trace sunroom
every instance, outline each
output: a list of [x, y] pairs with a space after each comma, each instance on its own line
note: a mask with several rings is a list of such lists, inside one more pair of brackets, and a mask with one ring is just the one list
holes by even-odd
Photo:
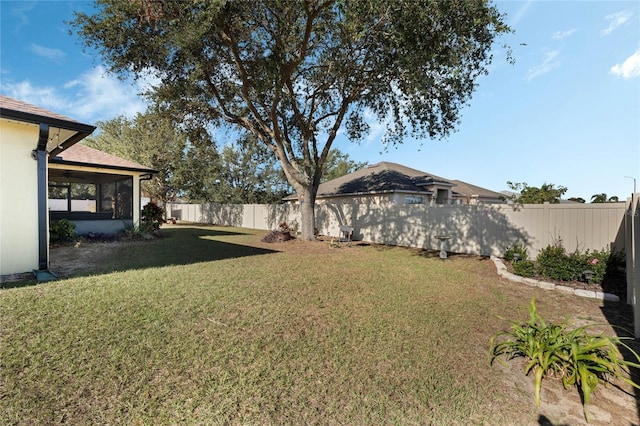
[[77, 143], [49, 160], [48, 199], [50, 222], [66, 218], [75, 224], [75, 233], [79, 235], [104, 234], [114, 234], [139, 222], [141, 209], [141, 181], [150, 179], [155, 170], [147, 167]]

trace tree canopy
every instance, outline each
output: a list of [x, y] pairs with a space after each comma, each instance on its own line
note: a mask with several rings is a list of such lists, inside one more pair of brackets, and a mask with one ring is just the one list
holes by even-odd
[[176, 178], [176, 173], [180, 173], [180, 168], [190, 168], [190, 164], [186, 163], [185, 153], [196, 141], [198, 146], [213, 146], [207, 134], [201, 134], [204, 140], [195, 141], [189, 138], [187, 134], [179, 130], [167, 115], [151, 110], [144, 114], [138, 114], [132, 118], [121, 116], [97, 123], [98, 131], [96, 135], [85, 139], [84, 143], [89, 146], [144, 165], [158, 171], [150, 181], [143, 182], [144, 188], [152, 198], [157, 199], [164, 203], [174, 200], [180, 194], [180, 183]]
[[[278, 203], [292, 191], [278, 163], [264, 145], [246, 142], [245, 138], [253, 138], [250, 134], [241, 135], [240, 139], [220, 145], [207, 138], [193, 141], [165, 116], [152, 109], [144, 114], [138, 114], [132, 119], [122, 116], [97, 123], [98, 132], [85, 140], [85, 144], [120, 157], [146, 165], [158, 171], [151, 181], [142, 182], [150, 196], [165, 203], [174, 201], [177, 197], [191, 201], [229, 203]], [[348, 155], [336, 149], [331, 149], [323, 176], [333, 179], [352, 172], [367, 165], [351, 160]]]
[[592, 195], [591, 199], [591, 203], [602, 203], [613, 202], [617, 202], [619, 201], [619, 197], [615, 196], [608, 197], [606, 193], [598, 193], [600, 194], [596, 194]]
[[386, 143], [401, 143], [406, 136], [436, 138], [446, 137], [456, 126], [462, 108], [469, 100], [479, 76], [486, 74], [495, 37], [509, 30], [497, 9], [486, 0], [313, 0], [281, 1], [275, 0], [229, 1], [97, 0], [95, 15], [78, 13], [72, 24], [88, 46], [96, 47], [112, 71], [139, 77], [154, 74], [160, 82], [152, 93], [156, 101], [170, 109], [188, 126], [205, 128], [212, 123], [224, 122], [247, 130], [277, 158], [286, 177], [302, 201], [302, 238], [313, 239], [315, 197], [332, 144], [341, 129], [352, 140], [358, 141], [369, 131], [364, 112], [372, 113], [379, 121], [387, 123]]
[[563, 186], [556, 186], [553, 184], [544, 183], [540, 188], [528, 185], [527, 183], [514, 183], [509, 181], [507, 184], [512, 190], [519, 192], [512, 200], [517, 203], [524, 204], [542, 204], [546, 202], [553, 203], [559, 203], [562, 196], [567, 190], [567, 188]]
[[321, 181], [326, 182], [351, 173], [361, 169], [367, 166], [368, 162], [357, 162], [350, 159], [348, 154], [344, 153], [337, 149], [331, 149], [328, 155], [325, 163]]

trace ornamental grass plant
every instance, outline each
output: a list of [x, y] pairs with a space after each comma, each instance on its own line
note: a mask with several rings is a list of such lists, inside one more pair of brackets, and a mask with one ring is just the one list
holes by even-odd
[[524, 369], [526, 375], [533, 374], [534, 386], [534, 395], [536, 406], [540, 407], [541, 401], [540, 394], [543, 377], [557, 377], [561, 379], [565, 389], [576, 387], [581, 396], [585, 418], [589, 423], [590, 417], [587, 407], [593, 391], [600, 382], [608, 382], [610, 378], [617, 378], [640, 390], [640, 386], [631, 380], [629, 368], [640, 368], [640, 363], [625, 360], [618, 349], [619, 345], [625, 348], [635, 357], [636, 361], [640, 361], [638, 354], [622, 342], [623, 338], [605, 336], [603, 333], [591, 334], [586, 330], [591, 326], [584, 326], [571, 329], [566, 321], [560, 323], [546, 322], [537, 312], [535, 301], [532, 297], [529, 310], [529, 321], [524, 324], [515, 321], [511, 321], [511, 330], [499, 332], [491, 338], [489, 356], [491, 364], [495, 359], [504, 362], [502, 358], [509, 360], [519, 357], [524, 357], [527, 363]]

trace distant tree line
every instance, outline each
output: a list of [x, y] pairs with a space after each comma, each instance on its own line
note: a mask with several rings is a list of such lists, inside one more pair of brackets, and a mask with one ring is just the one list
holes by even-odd
[[[294, 192], [275, 158], [263, 145], [246, 140], [255, 137], [246, 133], [238, 135], [236, 139], [222, 143], [214, 141], [209, 132], [200, 130], [196, 132], [185, 129], [157, 109], [152, 108], [146, 112], [138, 114], [132, 118], [121, 116], [97, 123], [98, 131], [83, 142], [88, 146], [146, 166], [158, 171], [150, 181], [143, 182], [143, 189], [153, 199], [166, 203], [179, 199], [191, 202], [249, 203], [278, 203], [287, 195]], [[367, 162], [355, 162], [346, 154], [333, 148], [328, 155], [322, 181], [330, 180], [352, 172], [366, 166]]]
[[[541, 204], [547, 202], [552, 203], [559, 203], [567, 188], [563, 186], [556, 186], [555, 184], [545, 183], [540, 187], [531, 186], [524, 182], [515, 182], [508, 181], [507, 184], [510, 189], [516, 193], [512, 196], [508, 200], [521, 204]], [[608, 197], [606, 193], [594, 194], [591, 198], [591, 203], [597, 203], [618, 202], [619, 198], [615, 196]], [[587, 201], [580, 197], [572, 197], [567, 200], [570, 201], [584, 203]]]

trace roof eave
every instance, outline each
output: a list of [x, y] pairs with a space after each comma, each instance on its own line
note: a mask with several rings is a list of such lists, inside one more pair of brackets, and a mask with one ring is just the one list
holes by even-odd
[[36, 123], [34, 124], [45, 123], [51, 126], [77, 131], [79, 133], [86, 133], [86, 135], [90, 134], [95, 130], [95, 126], [84, 124], [79, 122], [60, 119], [52, 117], [48, 117], [36, 114], [0, 107], [0, 116], [25, 122]]
[[101, 164], [90, 163], [84, 162], [63, 160], [58, 158], [50, 158], [49, 163], [64, 165], [84, 167], [98, 168], [114, 170], [135, 172], [156, 174], [160, 172], [154, 169], [144, 168], [136, 168], [132, 167], [120, 166]]
[[49, 152], [49, 156], [54, 156], [88, 136], [97, 128], [95, 126], [89, 125], [74, 121], [59, 119], [61, 118], [49, 117], [8, 108], [0, 107], [0, 117], [28, 123], [39, 124], [45, 124], [52, 127], [69, 130], [76, 132], [74, 135], [61, 142], [61, 143]]

